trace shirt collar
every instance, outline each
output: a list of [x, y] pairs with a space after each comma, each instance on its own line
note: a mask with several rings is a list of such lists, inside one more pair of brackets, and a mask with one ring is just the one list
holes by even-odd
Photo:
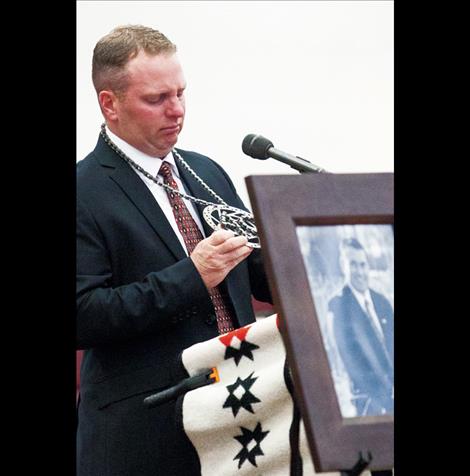
[[131, 145], [116, 135], [106, 126], [106, 131], [112, 142], [114, 142], [118, 148], [122, 150], [125, 154], [147, 172], [155, 177], [157, 176], [163, 160], [169, 163], [171, 167], [173, 175], [180, 178], [179, 172], [175, 160], [171, 151], [163, 158], [149, 156]]

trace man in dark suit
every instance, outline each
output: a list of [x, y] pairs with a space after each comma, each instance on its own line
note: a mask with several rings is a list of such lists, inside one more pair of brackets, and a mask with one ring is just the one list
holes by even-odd
[[245, 209], [229, 177], [217, 163], [197, 153], [174, 148], [185, 116], [184, 90], [186, 82], [173, 44], [160, 32], [146, 27], [128, 25], [114, 30], [96, 44], [93, 59], [93, 81], [106, 124], [92, 153], [77, 164], [77, 346], [84, 350], [78, 411], [77, 476], [116, 476], [199, 475], [197, 455], [187, 439], [178, 433], [176, 421], [179, 416], [172, 401], [150, 410], [143, 405], [144, 398], [162, 389], [175, 385], [183, 376], [176, 362], [183, 349], [254, 321], [251, 296], [261, 301], [272, 302], [259, 251], [247, 246], [247, 239], [226, 230], [213, 231], [203, 220], [201, 203], [186, 196], [217, 203], [214, 193], [228, 205]]
[[394, 323], [392, 306], [384, 296], [369, 287], [369, 267], [366, 252], [356, 238], [342, 240], [340, 248], [340, 262], [348, 281], [339, 296], [335, 296], [329, 303], [329, 310], [333, 315], [333, 327], [336, 345], [350, 380], [354, 404], [359, 415], [393, 414], [394, 363], [393, 340], [393, 329]]

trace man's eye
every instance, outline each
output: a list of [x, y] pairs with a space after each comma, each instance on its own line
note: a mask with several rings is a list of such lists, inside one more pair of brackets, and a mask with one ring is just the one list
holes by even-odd
[[146, 102], [148, 102], [150, 104], [157, 104], [162, 102], [163, 100], [163, 95], [159, 96], [146, 98]]

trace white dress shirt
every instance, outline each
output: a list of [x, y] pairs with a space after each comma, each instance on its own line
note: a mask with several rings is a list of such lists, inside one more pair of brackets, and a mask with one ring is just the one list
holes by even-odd
[[[191, 195], [184, 186], [180, 178], [179, 172], [174, 159], [173, 155], [170, 151], [167, 156], [162, 159], [150, 156], [140, 151], [118, 137], [107, 128], [106, 131], [112, 141], [131, 159], [148, 173], [157, 178], [157, 181], [163, 182], [163, 178], [157, 175], [159, 171], [163, 160], [170, 164], [174, 179], [177, 184], [180, 191]], [[183, 237], [178, 228], [166, 191], [163, 187], [158, 185], [133, 167], [131, 167], [143, 181], [149, 189], [168, 220], [180, 242], [186, 254], [188, 254]], [[187, 199], [183, 199], [188, 209], [195, 221], [203, 236], [205, 236], [201, 221], [193, 203]]]

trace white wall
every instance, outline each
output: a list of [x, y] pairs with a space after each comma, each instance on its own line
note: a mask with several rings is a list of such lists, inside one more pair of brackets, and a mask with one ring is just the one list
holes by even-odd
[[250, 206], [243, 177], [255, 174], [284, 174], [297, 173], [288, 166], [273, 160], [260, 161], [247, 157], [241, 150], [241, 142], [247, 133], [261, 134], [272, 140], [276, 148], [307, 159], [331, 172], [393, 172], [393, 1], [77, 1], [77, 161], [94, 148], [102, 119], [91, 80], [91, 60], [93, 47], [101, 37], [120, 24], [137, 23], [159, 29], [176, 44], [188, 84], [186, 95], [187, 111], [185, 125], [178, 142], [179, 147], [208, 155], [222, 165], [232, 177], [242, 199]]

